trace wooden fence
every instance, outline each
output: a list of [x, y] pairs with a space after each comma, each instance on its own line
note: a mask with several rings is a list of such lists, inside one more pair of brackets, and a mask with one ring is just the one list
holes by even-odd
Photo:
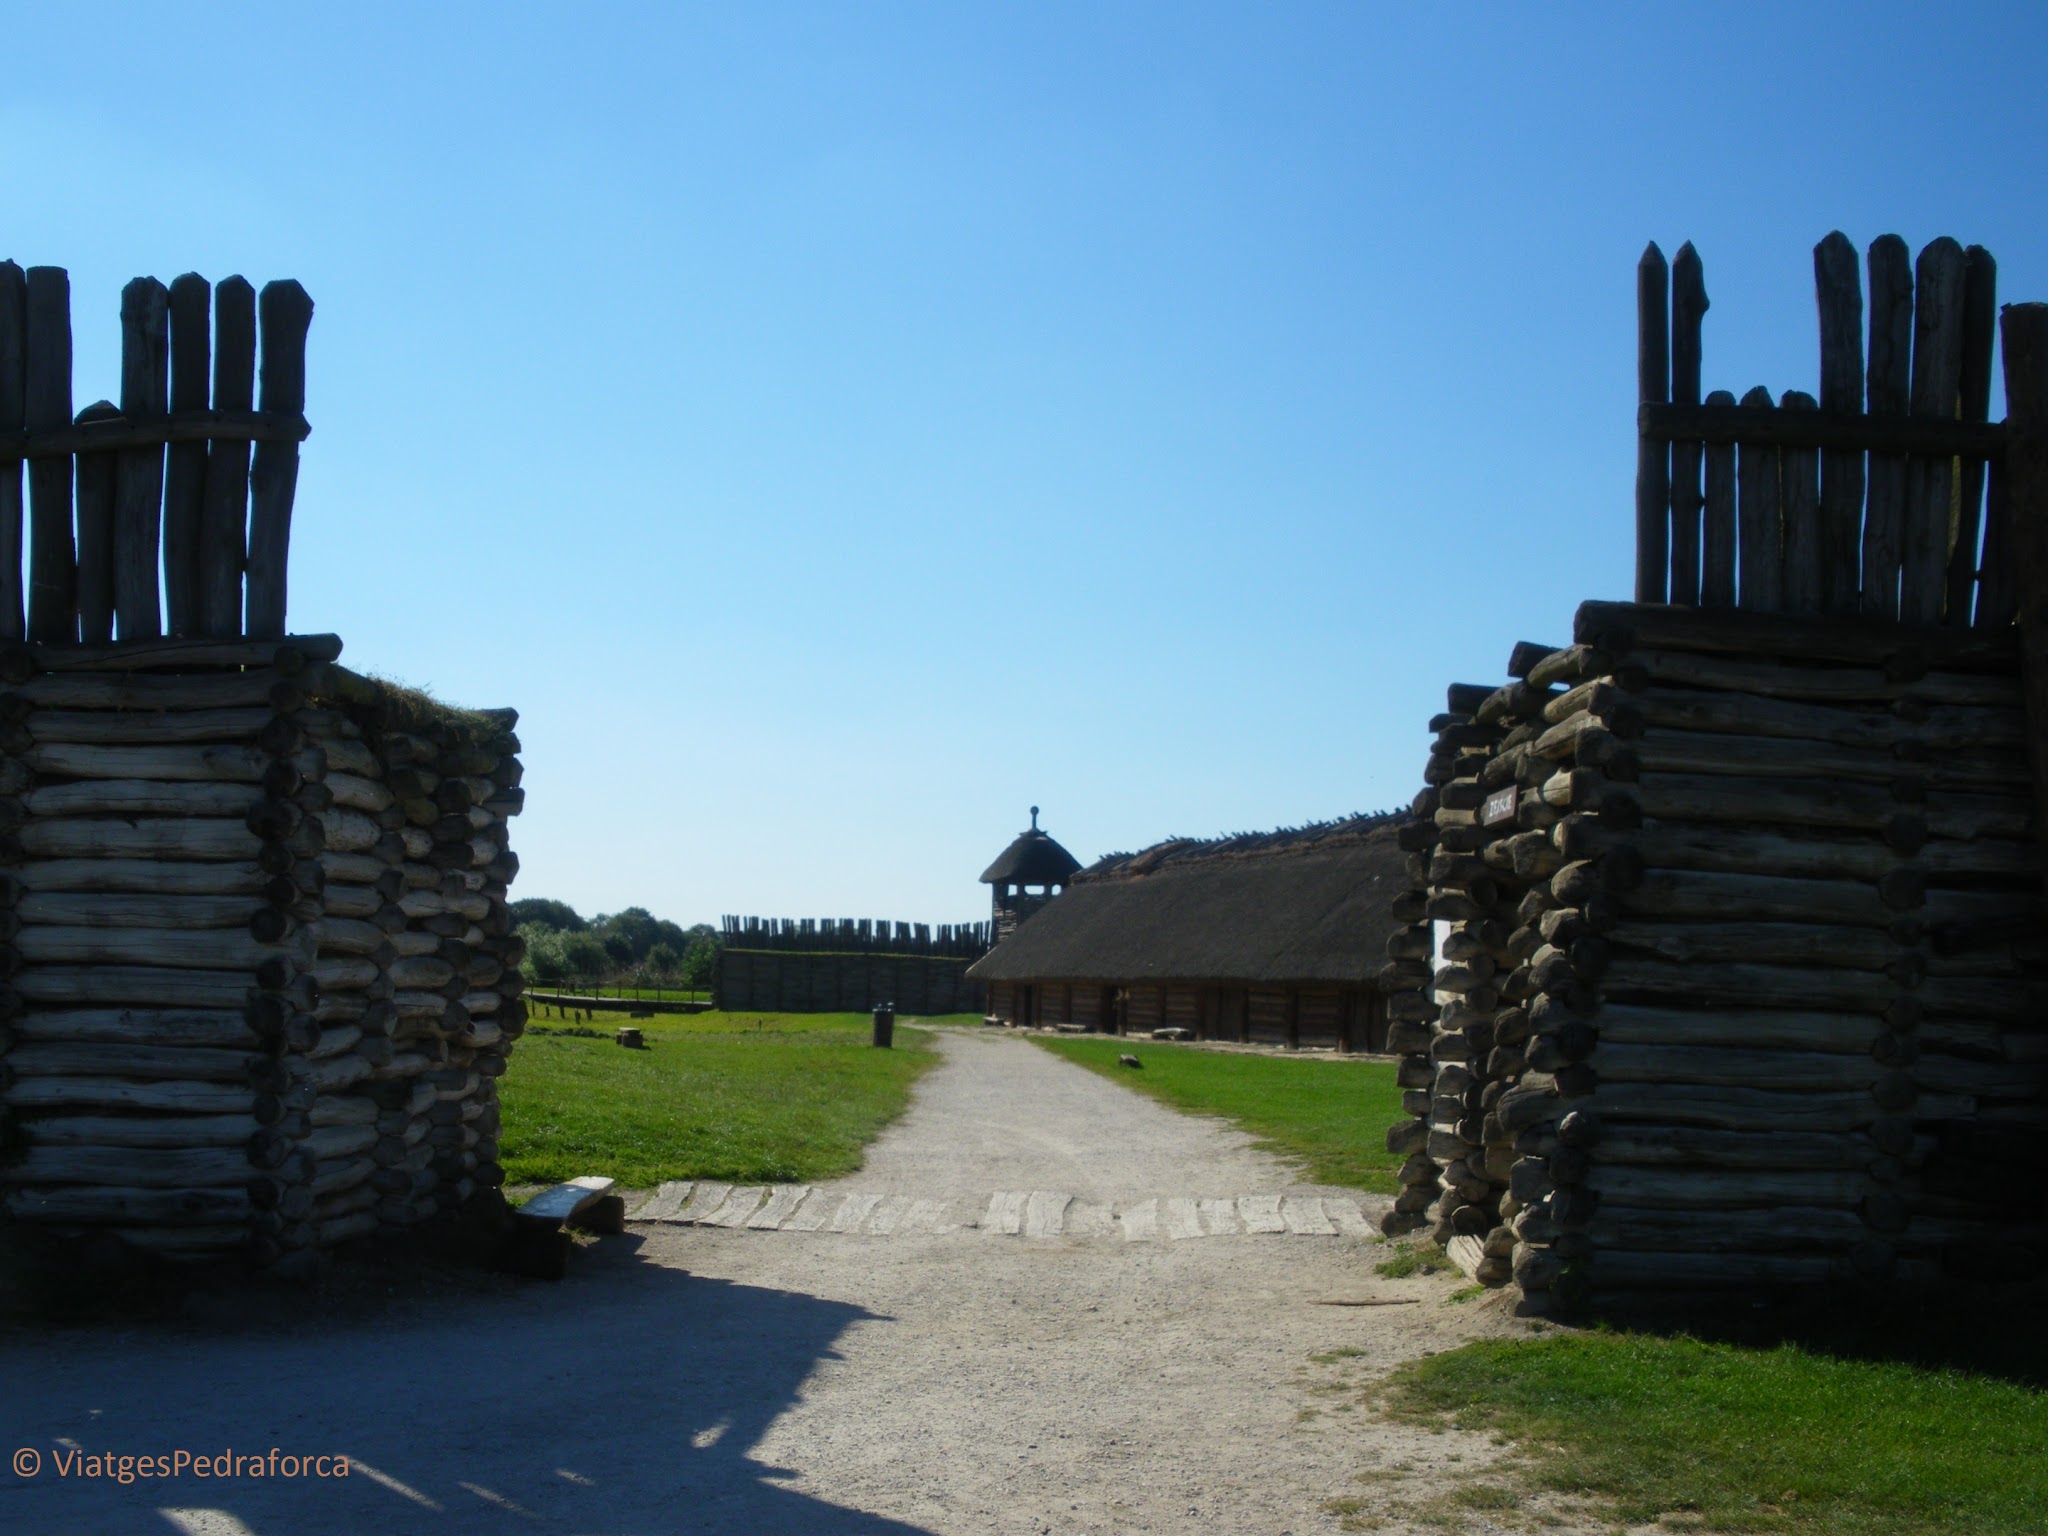
[[1987, 419], [1996, 324], [1995, 261], [1985, 249], [1937, 238], [1913, 261], [1899, 236], [1883, 235], [1868, 247], [1868, 348], [1864, 346], [1865, 296], [1853, 245], [1837, 231], [1814, 248], [1820, 347], [1819, 394], [1751, 388], [1739, 401], [1725, 389], [1702, 396], [1702, 321], [1708, 305], [1700, 257], [1688, 243], [1669, 266], [1653, 242], [1640, 262], [1636, 601], [1797, 614], [1858, 614], [1919, 625], [1998, 625], [2015, 617], [2013, 565], [2000, 512], [2006, 428]]
[[[194, 273], [165, 284], [139, 277], [123, 289], [120, 405], [101, 399], [74, 414], [69, 274], [59, 266], [21, 267], [0, 261], [0, 639], [89, 644], [170, 636], [278, 638], [284, 636], [289, 537], [300, 444], [310, 431], [304, 415], [305, 343], [313, 305], [298, 282], [271, 282], [259, 294], [240, 276], [212, 285]], [[22, 464], [27, 466], [28, 572], [24, 583]], [[260, 313], [260, 403], [257, 397]]]
[[726, 915], [722, 917], [722, 943], [728, 947], [758, 951], [769, 950], [847, 953], [875, 952], [977, 959], [991, 947], [990, 923], [983, 922], [937, 926], [866, 919], [767, 919]]
[[[1704, 279], [1690, 246], [1668, 270], [1654, 245], [1641, 262], [1637, 602], [1580, 604], [1571, 646], [1517, 645], [1504, 687], [1452, 684], [1403, 845], [1412, 859], [1383, 978], [1406, 1113], [1387, 1145], [1407, 1157], [1387, 1232], [1427, 1225], [1483, 1284], [1516, 1283], [1537, 1308], [1709, 1292], [1875, 1295], [1956, 1276], [2020, 1279], [2048, 1269], [2048, 990], [2042, 982], [2048, 758], [2038, 747], [2048, 691], [2048, 305], [1995, 307], [1991, 256], [1937, 239], [1913, 265], [1894, 236], [1871, 246], [1868, 353], [1855, 251], [1836, 233], [1817, 247], [1822, 394], [1699, 395]], [[2009, 419], [1987, 424], [1994, 339], [2002, 340]]]

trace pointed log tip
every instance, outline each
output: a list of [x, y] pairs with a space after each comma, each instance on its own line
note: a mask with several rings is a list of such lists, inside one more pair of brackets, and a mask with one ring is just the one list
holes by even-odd
[[1894, 252], [1902, 254], [1906, 253], [1909, 249], [1903, 237], [1895, 233], [1887, 233], [1874, 238], [1868, 249], [1869, 253], [1874, 256], [1881, 250], [1889, 254]]
[[241, 274], [232, 274], [222, 279], [215, 287], [216, 295], [232, 292], [239, 293], [246, 292], [253, 295], [254, 291], [253, 285]]
[[1843, 231], [1837, 229], [1830, 232], [1813, 248], [1817, 255], [1823, 252], [1847, 252], [1853, 255], [1855, 247]]
[[268, 281], [260, 291], [260, 298], [265, 305], [303, 305], [310, 313], [312, 301], [303, 286], [296, 279], [286, 278]]
[[174, 294], [196, 288], [205, 289], [210, 287], [208, 280], [195, 271], [188, 271], [173, 279], [170, 288]]
[[1919, 260], [1926, 261], [1933, 257], [1947, 258], [1951, 257], [1960, 258], [1962, 254], [1962, 247], [1952, 236], [1942, 235], [1931, 240], [1919, 253]]
[[1680, 246], [1673, 259], [1675, 265], [1699, 265], [1701, 259], [1692, 241], [1688, 240]]
[[1666, 264], [1664, 254], [1656, 241], [1651, 240], [1646, 246], [1639, 262], [1639, 268], [1663, 268]]

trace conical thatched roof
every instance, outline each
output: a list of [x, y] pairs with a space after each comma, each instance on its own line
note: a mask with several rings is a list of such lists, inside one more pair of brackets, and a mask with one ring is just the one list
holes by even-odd
[[1032, 885], [1064, 884], [1081, 867], [1078, 860], [1050, 836], [1034, 827], [1016, 838], [980, 877], [981, 883]]
[[1357, 817], [1296, 830], [1203, 841], [1173, 839], [1132, 855], [1113, 855], [1092, 866], [967, 973], [983, 982], [1034, 980], [1367, 983], [1385, 962], [1385, 942], [1395, 926], [1390, 903], [1409, 882], [1394, 831], [1406, 814]]

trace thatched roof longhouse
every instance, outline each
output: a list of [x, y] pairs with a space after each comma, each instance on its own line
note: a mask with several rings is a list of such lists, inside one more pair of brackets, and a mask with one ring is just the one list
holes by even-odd
[[1250, 984], [1281, 983], [1369, 984], [1383, 963], [1385, 942], [1395, 926], [1390, 903], [1408, 881], [1394, 831], [1406, 813], [1361, 816], [1297, 829], [1203, 841], [1171, 839], [1134, 854], [1112, 855], [1074, 876], [1065, 895], [1050, 903], [968, 971], [971, 978], [992, 983], [1047, 978], [1123, 983], [1150, 979]]

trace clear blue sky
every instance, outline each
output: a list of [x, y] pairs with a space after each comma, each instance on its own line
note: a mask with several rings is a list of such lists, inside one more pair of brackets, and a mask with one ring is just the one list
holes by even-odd
[[118, 287], [136, 273], [299, 277], [316, 299], [290, 620], [345, 635], [348, 661], [472, 704], [518, 706], [528, 772], [518, 893], [714, 922], [720, 912], [958, 921], [986, 914], [976, 876], [1037, 805], [1076, 856], [1405, 804], [1446, 682], [1496, 680], [1515, 639], [1561, 640], [1579, 599], [1628, 596], [1632, 555], [1633, 265], [1646, 239], [1697, 243], [1707, 264], [1707, 387], [1815, 387], [1810, 247], [1829, 230], [1987, 244], [2006, 299], [2048, 298], [2047, 120], [2038, 91], [2048, 7], [1119, 5], [665, 5], [8, 8], [10, 78], [0, 105], [6, 256], [73, 270], [80, 402], [117, 392]]

